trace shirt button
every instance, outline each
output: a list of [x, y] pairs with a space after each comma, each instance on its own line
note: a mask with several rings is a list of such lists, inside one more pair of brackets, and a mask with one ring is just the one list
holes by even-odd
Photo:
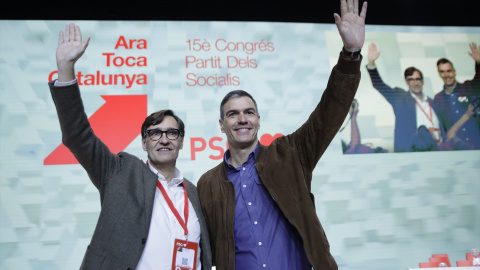
[[263, 264], [263, 267], [266, 268], [266, 264]]
[[244, 170], [245, 170], [245, 167], [241, 168]]
[[250, 202], [248, 202], [249, 207], [251, 205], [253, 204]]
[[244, 183], [243, 187], [245, 188], [246, 186]]
[[261, 246], [262, 244], [262, 242], [259, 242], [258, 245]]
[[254, 225], [257, 225], [258, 222], [256, 221], [254, 221]]
[[456, 111], [457, 115], [459, 112], [457, 109]]

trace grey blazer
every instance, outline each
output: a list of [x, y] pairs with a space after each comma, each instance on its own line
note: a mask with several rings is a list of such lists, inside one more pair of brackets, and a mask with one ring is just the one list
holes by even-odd
[[[74, 155], [87, 172], [92, 182], [99, 189], [101, 204], [101, 212], [92, 238], [86, 252], [80, 269], [135, 269], [143, 252], [148, 236], [156, 186], [157, 177], [148, 167], [145, 162], [134, 156], [124, 152], [113, 154], [103, 142], [93, 133], [84, 110], [78, 84], [56, 88], [50, 81], [50, 89], [56, 108], [60, 123], [63, 143]], [[200, 222], [201, 230], [201, 260], [203, 269], [211, 270], [211, 252], [206, 223], [202, 212], [195, 185], [184, 178], [189, 198]]]

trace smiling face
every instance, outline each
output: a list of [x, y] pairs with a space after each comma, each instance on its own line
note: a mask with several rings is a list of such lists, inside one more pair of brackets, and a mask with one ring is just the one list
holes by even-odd
[[223, 106], [223, 119], [219, 120], [221, 131], [226, 134], [229, 146], [232, 149], [239, 149], [254, 148], [258, 141], [257, 134], [260, 127], [260, 116], [259, 116], [254, 102], [249, 97], [243, 96], [229, 99]]
[[423, 95], [422, 91], [423, 87], [423, 80], [422, 76], [418, 71], [414, 71], [412, 75], [406, 77], [406, 82], [408, 85], [411, 92], [418, 96], [419, 95]]
[[[144, 150], [148, 152], [148, 157], [152, 166], [154, 166], [157, 170], [161, 171], [175, 168], [176, 160], [179, 154], [179, 150], [183, 148], [183, 136], [179, 136], [178, 138], [173, 140], [167, 138], [167, 134], [163, 133], [160, 139], [156, 140], [152, 140], [147, 134], [142, 140], [142, 145]], [[178, 123], [173, 116], [166, 115], [161, 123], [154, 125], [147, 126], [147, 130], [158, 129], [162, 131], [165, 131], [169, 129], [179, 129]]]
[[438, 70], [438, 72], [440, 76], [444, 82], [445, 86], [451, 86], [455, 84], [456, 80], [456, 72], [452, 65], [449, 63], [445, 63], [437, 66]]

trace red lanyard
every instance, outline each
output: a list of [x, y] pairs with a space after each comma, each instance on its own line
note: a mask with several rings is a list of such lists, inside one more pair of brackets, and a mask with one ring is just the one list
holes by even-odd
[[[157, 186], [160, 190], [168, 205], [180, 224], [184, 230], [185, 235], [188, 241], [188, 230], [187, 225], [189, 213], [188, 208], [188, 196], [185, 184], [184, 182], [180, 183], [183, 185], [184, 189], [184, 201], [185, 199], [184, 206], [184, 213], [185, 221], [183, 221], [180, 215], [170, 199], [163, 186], [160, 182], [160, 180], [157, 180]], [[148, 160], [146, 161], [147, 165], [150, 166]]]
[[416, 100], [415, 101], [418, 106], [422, 111], [429, 121], [431, 122], [432, 126], [434, 125], [433, 121], [432, 108], [429, 101], [428, 99], [427, 102], [429, 106], [430, 112], [429, 110], [430, 116], [425, 112], [420, 103]]
[[160, 180], [157, 180], [157, 187], [159, 188], [171, 210], [184, 230], [185, 235], [188, 240], [188, 230], [187, 225], [189, 212], [188, 211], [188, 197], [186, 188], [184, 182], [180, 183], [184, 186], [184, 197], [185, 195], [184, 211], [185, 221], [183, 220], [175, 207], [170, 199], [163, 186], [160, 182]]

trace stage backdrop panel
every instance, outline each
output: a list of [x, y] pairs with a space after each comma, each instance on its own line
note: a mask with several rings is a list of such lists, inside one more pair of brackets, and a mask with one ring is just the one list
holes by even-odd
[[[89, 48], [75, 66], [86, 111], [93, 125], [109, 125], [108, 131], [99, 132], [103, 136], [114, 134], [117, 139], [105, 139], [112, 151], [126, 151], [146, 160], [146, 154], [141, 147], [140, 124], [149, 113], [166, 108], [173, 109], [186, 123], [186, 137], [176, 165], [195, 184], [203, 173], [219, 163], [227, 145], [218, 123], [220, 101], [227, 92], [236, 89], [245, 89], [255, 97], [261, 117], [260, 140], [267, 145], [275, 136], [291, 133], [305, 121], [320, 99], [342, 46], [335, 24], [246, 22], [142, 21], [78, 21], [84, 37], [91, 37]], [[463, 260], [467, 251], [480, 245], [480, 151], [463, 151], [408, 153], [392, 153], [394, 117], [390, 106], [373, 88], [365, 68], [367, 47], [372, 42], [377, 43], [382, 54], [377, 63], [385, 81], [392, 86], [406, 88], [402, 73], [407, 66], [416, 66], [425, 73], [425, 93], [431, 97], [443, 87], [436, 70], [435, 61], [442, 57], [452, 58], [460, 82], [474, 77], [474, 63], [467, 53], [470, 41], [480, 43], [479, 28], [459, 27], [432, 27], [368, 26], [361, 70], [362, 77], [356, 98], [360, 104], [359, 123], [363, 141], [390, 150], [385, 154], [343, 155], [342, 142], [350, 142], [348, 118], [345, 123], [346, 128], [336, 136], [314, 171], [312, 190], [315, 196], [317, 212], [330, 242], [331, 250], [341, 269], [403, 269], [416, 266], [434, 253], [449, 253], [451, 261]], [[56, 78], [55, 54], [59, 32], [69, 21], [17, 21], [0, 21], [0, 270], [75, 269], [79, 267], [95, 226], [100, 210], [99, 194], [83, 169], [62, 146], [58, 119], [46, 82]], [[117, 117], [121, 111], [126, 118]]]

